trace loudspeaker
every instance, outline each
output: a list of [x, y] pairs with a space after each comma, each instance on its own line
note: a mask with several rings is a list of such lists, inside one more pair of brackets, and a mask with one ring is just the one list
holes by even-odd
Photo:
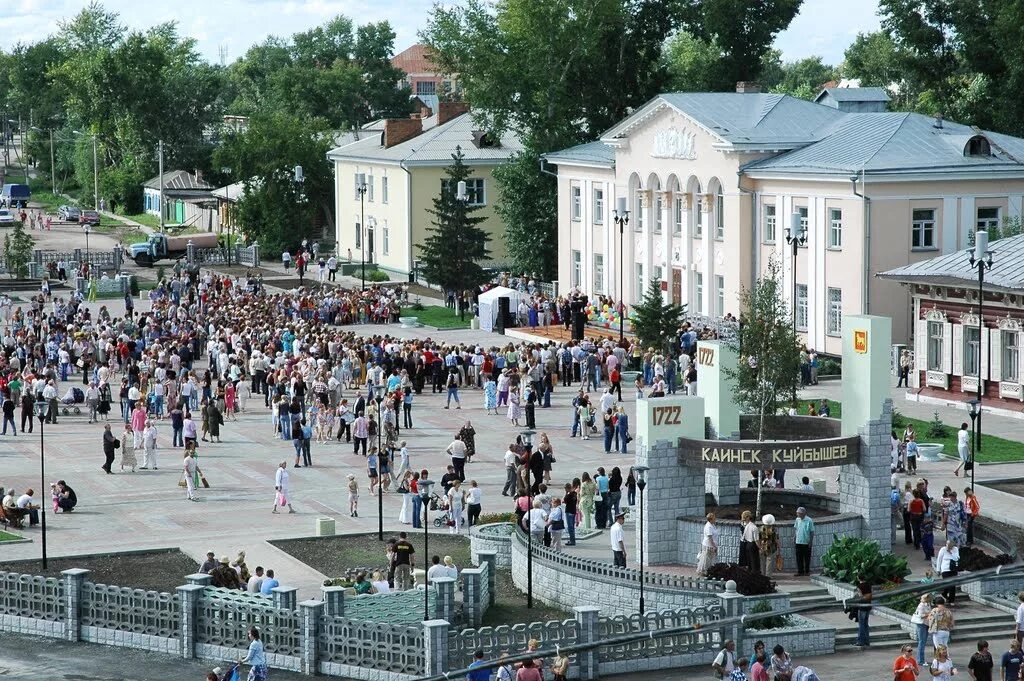
[[498, 312], [495, 329], [498, 333], [504, 334], [505, 329], [508, 325], [510, 299], [506, 297], [500, 297], [497, 299], [498, 307]]

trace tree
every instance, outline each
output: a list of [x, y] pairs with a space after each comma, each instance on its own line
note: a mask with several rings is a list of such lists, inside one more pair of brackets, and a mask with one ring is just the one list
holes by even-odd
[[9, 276], [18, 279], [25, 278], [28, 274], [28, 264], [32, 259], [34, 243], [33, 237], [25, 232], [21, 221], [16, 221], [11, 234], [4, 236], [4, 259]]
[[[458, 146], [452, 157], [453, 161], [445, 170], [446, 179], [442, 183], [441, 191], [433, 200], [433, 209], [427, 211], [434, 216], [433, 226], [426, 229], [429, 235], [420, 247], [422, 272], [427, 280], [440, 286], [445, 290], [453, 290], [460, 294], [473, 289], [489, 279], [480, 262], [488, 258], [487, 235], [479, 226], [486, 218], [472, 215], [483, 207], [457, 197], [457, 183], [467, 181], [471, 171], [463, 162], [464, 155]], [[465, 311], [460, 304], [460, 315]]]
[[835, 79], [838, 75], [837, 69], [824, 63], [821, 57], [813, 56], [807, 58], [782, 64], [775, 75], [776, 79], [772, 82], [768, 82], [766, 78], [761, 78], [762, 85], [771, 92], [783, 94], [789, 94], [795, 97], [811, 100], [821, 91], [822, 85]]
[[722, 50], [713, 40], [709, 41], [695, 36], [686, 31], [680, 31], [666, 43], [663, 58], [670, 80], [670, 88], [675, 91], [705, 92], [731, 90], [736, 84], [728, 81], [729, 75], [721, 64]]
[[[783, 294], [782, 268], [779, 259], [773, 256], [769, 261], [766, 273], [757, 279], [752, 289], [744, 290], [740, 297], [742, 328], [741, 336], [730, 342], [739, 359], [737, 367], [724, 367], [725, 374], [735, 383], [735, 400], [744, 412], [758, 416], [758, 441], [765, 440], [767, 420], [777, 414], [795, 392], [799, 375], [800, 350], [790, 310]], [[755, 516], [759, 517], [761, 512], [761, 475], [759, 471], [757, 501]]]
[[686, 307], [672, 302], [664, 303], [660, 279], [652, 279], [640, 303], [634, 306], [629, 325], [638, 338], [640, 345], [646, 348], [656, 348], [662, 352], [668, 352], [677, 335], [686, 315]]

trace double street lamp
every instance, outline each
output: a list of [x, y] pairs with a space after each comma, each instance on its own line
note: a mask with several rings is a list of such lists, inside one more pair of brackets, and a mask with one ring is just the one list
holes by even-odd
[[647, 484], [646, 477], [649, 467], [641, 465], [633, 466], [633, 470], [639, 492], [639, 520], [638, 525], [639, 547], [638, 553], [639, 575], [639, 612], [642, 616], [645, 611], [645, 607], [644, 588], [645, 584], [644, 565], [644, 536], [643, 524], [644, 504], [643, 500], [644, 496], [644, 490]]
[[365, 291], [365, 240], [366, 236], [363, 232], [363, 228], [365, 224], [365, 196], [368, 190], [368, 186], [366, 182], [366, 176], [363, 172], [356, 174], [356, 191], [359, 197], [360, 203], [360, 222], [357, 228], [357, 237], [361, 258], [360, 278], [361, 282], [361, 291]]
[[785, 229], [785, 238], [787, 245], [791, 246], [792, 264], [791, 268], [792, 284], [792, 311], [794, 331], [797, 327], [797, 262], [798, 248], [806, 245], [807, 239], [807, 234], [806, 229], [803, 223], [803, 218], [799, 212], [793, 212], [790, 217], [790, 224]]
[[620, 275], [619, 297], [620, 301], [619, 318], [619, 343], [620, 347], [624, 347], [624, 314], [625, 310], [624, 299], [624, 232], [629, 223], [630, 212], [627, 207], [627, 201], [626, 197], [619, 197], [617, 200], [617, 207], [613, 212], [613, 219], [619, 230], [620, 242], [619, 247], [620, 263], [619, 267]]
[[[39, 418], [40, 426], [40, 496], [45, 488], [46, 475], [45, 474], [45, 455], [44, 432], [44, 424], [49, 412], [49, 402], [45, 399], [41, 399], [36, 401], [34, 405], [35, 411]], [[44, 572], [47, 568], [46, 514], [46, 503], [40, 503], [41, 538], [42, 566]]]
[[374, 399], [377, 405], [377, 438], [378, 442], [377, 451], [377, 470], [378, 488], [377, 492], [378, 498], [379, 523], [378, 536], [379, 541], [383, 541], [383, 497], [382, 480], [383, 476], [382, 469], [383, 451], [381, 447], [383, 422], [381, 407], [384, 397], [386, 388], [384, 384], [377, 384], [373, 386]]
[[[989, 240], [988, 230], [978, 229], [975, 234], [975, 245], [969, 259], [971, 267], [978, 269], [978, 366], [976, 400], [977, 404], [972, 406], [972, 423], [976, 423], [974, 435], [974, 446], [971, 460], [973, 464], [975, 453], [981, 451], [982, 417], [983, 381], [981, 370], [982, 364], [982, 352], [987, 354], [990, 350], [990, 346], [984, 343], [983, 333], [984, 327], [984, 282], [985, 272], [994, 266], [992, 251], [988, 250]], [[972, 490], [974, 473], [972, 467]]]
[[429, 568], [429, 556], [428, 543], [429, 539], [428, 530], [428, 518], [430, 495], [434, 482], [428, 479], [424, 478], [418, 481], [418, 492], [422, 503], [423, 513], [423, 524], [424, 536], [423, 555], [424, 563], [423, 567], [424, 575], [424, 621], [431, 620], [429, 609], [429, 586], [426, 579], [427, 572]]
[[533, 485], [530, 479], [531, 472], [530, 461], [532, 453], [532, 444], [535, 431], [531, 430], [525, 430], [520, 433], [520, 438], [525, 449], [525, 457], [527, 469], [527, 492], [529, 500], [526, 516], [527, 522], [527, 538], [528, 542], [527, 561], [528, 580], [527, 585], [527, 607], [532, 609], [533, 605], [532, 578], [533, 574], [532, 567], [532, 541], [533, 531], [532, 527], [533, 513]]

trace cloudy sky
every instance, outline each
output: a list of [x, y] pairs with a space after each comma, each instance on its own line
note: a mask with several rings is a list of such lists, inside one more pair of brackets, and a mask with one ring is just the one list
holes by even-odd
[[[243, 54], [250, 45], [261, 42], [269, 35], [290, 35], [321, 23], [338, 14], [345, 14], [360, 23], [387, 19], [397, 32], [396, 47], [400, 50], [413, 43], [433, 4], [433, 0], [176, 0], [172, 2], [142, 2], [138, 0], [104, 0], [105, 8], [120, 13], [123, 23], [133, 28], [143, 28], [168, 20], [178, 21], [182, 33], [197, 39], [201, 51], [210, 61], [218, 61], [223, 47], [229, 62]], [[777, 45], [788, 60], [819, 54], [829, 63], [839, 63], [846, 47], [858, 33], [877, 29], [876, 0], [804, 0], [802, 11], [787, 31], [780, 35]], [[8, 50], [14, 43], [37, 41], [52, 33], [60, 20], [74, 15], [87, 3], [83, 0], [12, 0], [0, 20], [0, 46]]]

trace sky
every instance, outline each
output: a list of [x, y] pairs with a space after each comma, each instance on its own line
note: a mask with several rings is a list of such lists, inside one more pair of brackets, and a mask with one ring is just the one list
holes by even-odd
[[[269, 35], [289, 36], [325, 22], [338, 14], [344, 14], [359, 24], [388, 19], [396, 32], [396, 50], [401, 50], [416, 42], [417, 33], [425, 24], [434, 0], [176, 0], [172, 2], [145, 2], [141, 0], [105, 0], [102, 4], [109, 10], [119, 13], [124, 24], [131, 28], [143, 29], [168, 20], [177, 21], [182, 34], [196, 38], [201, 53], [210, 61], [220, 61], [222, 49], [228, 63], [243, 55], [250, 46], [261, 42]], [[866, 32], [878, 29], [877, 0], [804, 0], [801, 11], [788, 30], [779, 35], [776, 45], [788, 61], [819, 54], [826, 63], [837, 64], [858, 32]], [[16, 42], [34, 42], [53, 34], [59, 21], [74, 15], [88, 3], [84, 0], [11, 0], [0, 20], [0, 47], [9, 50]]]

